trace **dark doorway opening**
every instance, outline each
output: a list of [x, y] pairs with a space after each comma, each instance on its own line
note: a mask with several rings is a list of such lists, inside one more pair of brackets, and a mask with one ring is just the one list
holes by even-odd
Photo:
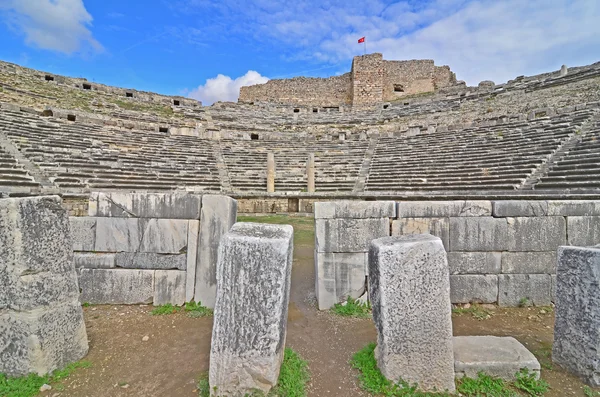
[[312, 112], [313, 110], [313, 113], [318, 113], [318, 108], [313, 108]]
[[259, 140], [259, 135], [257, 134], [251, 134], [251, 140]]
[[126, 97], [131, 98], [133, 98], [133, 93], [131, 92], [126, 92]]
[[180, 101], [178, 100], [173, 100], [174, 107], [175, 106], [180, 106]]
[[54, 111], [47, 109], [43, 111], [42, 114], [43, 117], [51, 117], [53, 116], [53, 112]]
[[68, 115], [67, 116], [67, 120], [70, 121], [76, 121], [76, 116], [71, 114], [70, 114]]
[[91, 84], [82, 83], [84, 84], [82, 85], [84, 90], [91, 90], [92, 87]]
[[292, 111], [295, 113], [299, 113], [300, 111], [300, 109], [296, 108]]
[[159, 127], [159, 132], [162, 133], [168, 133], [168, 127]]
[[50, 75], [45, 75], [45, 81], [54, 81], [54, 77]]
[[404, 88], [403, 85], [399, 84], [394, 84], [394, 92], [404, 92]]

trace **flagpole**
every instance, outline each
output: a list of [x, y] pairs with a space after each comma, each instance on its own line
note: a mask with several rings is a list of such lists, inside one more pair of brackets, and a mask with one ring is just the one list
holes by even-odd
[[366, 46], [366, 38], [365, 36], [364, 45], [364, 54], [365, 56], [367, 51]]

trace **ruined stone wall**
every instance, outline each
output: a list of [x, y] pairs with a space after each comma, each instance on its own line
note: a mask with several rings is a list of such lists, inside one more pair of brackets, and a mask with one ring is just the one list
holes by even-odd
[[364, 108], [379, 104], [383, 101], [383, 96], [385, 72], [385, 68], [382, 54], [377, 53], [356, 57], [354, 57], [352, 67], [352, 102], [353, 108]]
[[384, 83], [383, 99], [388, 102], [403, 96], [435, 91], [437, 89], [455, 84], [456, 78], [448, 66], [435, 66], [433, 60], [410, 60], [408, 61], [384, 61], [386, 75]]

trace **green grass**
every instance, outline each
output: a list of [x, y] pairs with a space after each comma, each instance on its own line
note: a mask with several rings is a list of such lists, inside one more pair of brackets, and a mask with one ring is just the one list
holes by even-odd
[[598, 397], [600, 396], [600, 392], [596, 391], [595, 391], [588, 386], [584, 386], [583, 389], [583, 390], [585, 397]]
[[[22, 377], [8, 377], [0, 372], [0, 396], [5, 397], [28, 397], [35, 396], [39, 393], [39, 389], [45, 384], [55, 384], [67, 378], [76, 370], [80, 368], [87, 368], [91, 367], [91, 363], [87, 361], [82, 361], [67, 365], [64, 369], [56, 370], [51, 374], [43, 376], [32, 374]], [[62, 385], [54, 385], [55, 389], [60, 390]]]
[[542, 343], [541, 347], [531, 351], [536, 357], [540, 363], [541, 367], [545, 369], [551, 370], [553, 369], [552, 354], [552, 343]]
[[473, 397], [516, 397], [521, 395], [511, 389], [508, 383], [501, 379], [491, 377], [482, 373], [479, 373], [477, 379], [469, 378], [464, 378], [457, 381], [457, 391], [464, 396]]
[[352, 317], [367, 318], [371, 316], [371, 309], [370, 305], [358, 301], [350, 297], [348, 297], [347, 301], [343, 304], [338, 303], [330, 310], [335, 314], [346, 317]]
[[293, 226], [294, 230], [294, 246], [309, 245], [314, 242], [314, 218], [310, 217], [279, 215], [268, 215], [266, 216], [238, 216], [237, 221], [240, 222], [249, 222], [273, 224], [288, 224]]
[[529, 298], [525, 297], [524, 297], [520, 299], [519, 302], [518, 306], [521, 307], [527, 307], [532, 306], [532, 303]]
[[151, 311], [151, 315], [167, 315], [177, 313], [180, 309], [180, 308], [169, 303], [170, 304], [161, 305], [156, 307]]
[[192, 301], [185, 304], [184, 309], [188, 316], [189, 317], [195, 318], [211, 316], [214, 314], [213, 310], [204, 306], [199, 302], [197, 303]]
[[470, 314], [475, 318], [479, 320], [484, 320], [490, 318], [493, 314], [492, 312], [484, 309], [478, 304], [472, 304], [469, 308], [457, 307], [452, 309], [452, 313], [457, 315]]
[[516, 374], [516, 380], [513, 385], [520, 390], [524, 391], [531, 396], [542, 396], [548, 390], [549, 386], [547, 382], [542, 379], [536, 379], [535, 374], [531, 373], [525, 368]]

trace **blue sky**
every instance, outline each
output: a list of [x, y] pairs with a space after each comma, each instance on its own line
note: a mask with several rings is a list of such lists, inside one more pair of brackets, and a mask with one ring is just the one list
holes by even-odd
[[366, 35], [368, 52], [382, 52], [385, 59], [434, 59], [437, 65], [446, 64], [471, 86], [488, 79], [499, 83], [523, 74], [527, 75], [559, 69], [562, 64], [573, 66], [600, 61], [600, 0], [440, 0], [420, 1], [346, 0], [342, 1], [206, 0], [0, 0], [0, 59], [53, 73], [84, 77], [96, 82], [175, 95], [191, 95], [209, 104], [217, 100], [236, 100], [240, 85], [263, 82], [270, 78], [292, 77], [299, 75], [323, 77], [350, 71], [352, 56], [362, 54], [363, 48], [356, 40]]

